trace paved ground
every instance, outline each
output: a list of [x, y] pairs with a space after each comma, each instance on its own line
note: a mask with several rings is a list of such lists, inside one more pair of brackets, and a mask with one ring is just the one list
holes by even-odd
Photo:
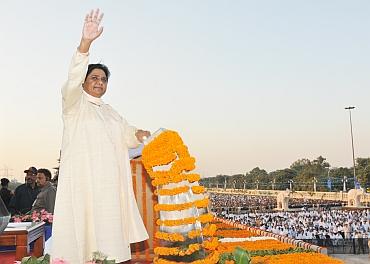
[[343, 260], [345, 264], [369, 264], [370, 262], [370, 256], [367, 254], [346, 254], [334, 254], [329, 256]]

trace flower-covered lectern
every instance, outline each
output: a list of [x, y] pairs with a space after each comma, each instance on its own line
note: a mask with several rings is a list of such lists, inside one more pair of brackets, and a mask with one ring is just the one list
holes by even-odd
[[216, 230], [216, 226], [210, 223], [214, 216], [208, 212], [209, 199], [204, 195], [204, 186], [199, 186], [198, 182], [200, 178], [199, 174], [191, 173], [195, 168], [195, 160], [189, 153], [180, 136], [174, 131], [165, 130], [154, 136], [144, 148], [142, 154], [142, 162], [147, 172], [152, 180], [152, 185], [156, 187], [155, 193], [158, 198], [158, 203], [154, 207], [155, 211], [159, 211], [159, 218], [155, 223], [160, 227], [154, 236], [160, 240], [160, 245], [154, 248], [155, 257], [153, 262], [158, 264], [181, 263], [191, 263], [195, 264], [206, 263], [217, 263], [219, 258], [218, 254], [215, 250], [218, 244], [217, 238], [213, 236]]

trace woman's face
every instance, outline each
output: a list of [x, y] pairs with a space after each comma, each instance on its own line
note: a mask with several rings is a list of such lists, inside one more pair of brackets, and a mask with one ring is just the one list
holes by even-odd
[[85, 92], [92, 96], [100, 98], [101, 97], [105, 94], [107, 88], [107, 84], [108, 80], [106, 76], [104, 71], [100, 69], [95, 69], [91, 71], [91, 72], [87, 77], [85, 81], [82, 86]]

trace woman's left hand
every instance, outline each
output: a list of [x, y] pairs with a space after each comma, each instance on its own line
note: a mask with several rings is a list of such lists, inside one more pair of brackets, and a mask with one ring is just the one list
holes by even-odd
[[151, 135], [150, 131], [146, 131], [139, 129], [135, 134], [135, 135], [139, 142], [143, 143], [143, 141]]

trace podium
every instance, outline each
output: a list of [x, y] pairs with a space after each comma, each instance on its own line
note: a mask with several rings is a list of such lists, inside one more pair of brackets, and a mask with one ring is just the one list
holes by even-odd
[[149, 239], [145, 241], [133, 244], [131, 244], [132, 258], [138, 260], [152, 261], [154, 254], [154, 248], [157, 242], [154, 237], [155, 232], [158, 231], [158, 227], [155, 222], [158, 217], [158, 212], [154, 211], [154, 206], [157, 202], [157, 198], [154, 194], [154, 188], [151, 184], [151, 180], [144, 167], [141, 161], [141, 157], [136, 157], [130, 161], [132, 173], [133, 188], [137, 204], [142, 218], [145, 226], [149, 235]]

